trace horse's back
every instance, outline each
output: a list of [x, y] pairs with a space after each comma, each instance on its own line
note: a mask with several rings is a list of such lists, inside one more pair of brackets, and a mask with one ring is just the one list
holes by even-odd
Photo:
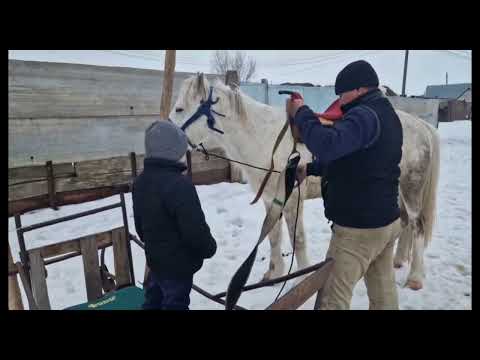
[[395, 110], [402, 124], [403, 134], [402, 159], [400, 165], [402, 176], [406, 176], [410, 172], [416, 169], [421, 172], [425, 171], [429, 164], [432, 157], [432, 143], [434, 140], [436, 129], [426, 122], [418, 117], [400, 110]]

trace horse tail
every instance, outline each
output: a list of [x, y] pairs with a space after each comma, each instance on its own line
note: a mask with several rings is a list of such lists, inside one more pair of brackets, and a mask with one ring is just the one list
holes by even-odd
[[424, 231], [424, 246], [426, 249], [432, 239], [433, 230], [436, 220], [436, 209], [437, 191], [440, 167], [440, 139], [437, 130], [428, 124], [425, 124], [431, 135], [429, 136], [430, 142], [430, 165], [426, 175], [427, 179], [423, 192], [423, 196], [422, 207], [420, 217], [423, 221]]

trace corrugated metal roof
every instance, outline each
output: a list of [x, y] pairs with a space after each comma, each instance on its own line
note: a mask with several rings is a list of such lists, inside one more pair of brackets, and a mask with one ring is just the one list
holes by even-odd
[[437, 98], [452, 99], [456, 99], [462, 95], [467, 89], [471, 88], [471, 83], [462, 83], [458, 84], [436, 85], [427, 86], [425, 94], [425, 98]]

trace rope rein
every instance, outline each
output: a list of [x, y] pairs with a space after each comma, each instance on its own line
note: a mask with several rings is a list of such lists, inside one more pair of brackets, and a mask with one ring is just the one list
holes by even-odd
[[[266, 171], [267, 172], [271, 170], [265, 168], [256, 166], [246, 163], [238, 161], [209, 152], [207, 151], [202, 143], [198, 144], [200, 145], [202, 149], [195, 149], [195, 150], [204, 154], [205, 156], [205, 160], [207, 160], [208, 161], [210, 156], [226, 160], [230, 162], [232, 162], [240, 164], [253, 168]], [[282, 173], [280, 171], [272, 170], [272, 172], [278, 173]]]

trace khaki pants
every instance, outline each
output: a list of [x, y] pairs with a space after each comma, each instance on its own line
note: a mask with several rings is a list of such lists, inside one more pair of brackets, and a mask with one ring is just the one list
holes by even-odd
[[353, 290], [358, 281], [363, 277], [365, 281], [370, 304], [369, 309], [374, 310], [398, 309], [398, 301], [393, 264], [393, 252], [395, 241], [401, 230], [400, 220], [398, 219], [392, 223], [382, 228], [368, 229], [361, 229], [332, 225], [332, 237], [327, 256], [334, 258], [335, 262], [330, 277], [326, 283], [321, 301], [320, 310], [348, 310], [350, 306]]

